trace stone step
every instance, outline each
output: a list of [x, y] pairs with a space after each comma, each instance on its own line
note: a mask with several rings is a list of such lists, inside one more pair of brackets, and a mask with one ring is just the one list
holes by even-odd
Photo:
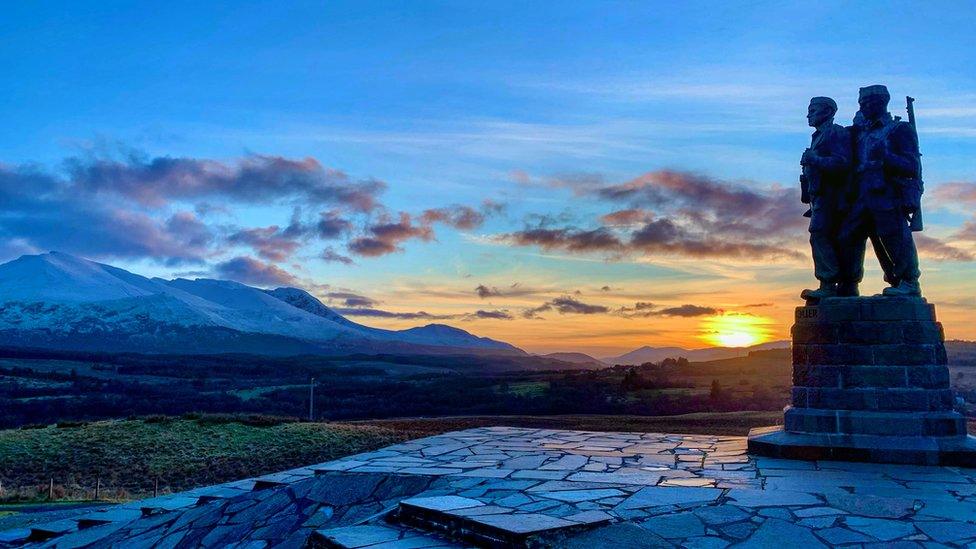
[[413, 549], [417, 548], [432, 549], [458, 549], [472, 546], [452, 541], [440, 535], [399, 525], [372, 524], [360, 525], [316, 530], [310, 536], [306, 546], [310, 548], [337, 549], [358, 549], [367, 547], [371, 549]]
[[953, 395], [950, 389], [882, 388], [857, 388], [845, 389], [821, 387], [798, 387], [794, 386], [792, 390], [792, 403], [794, 407], [840, 410], [902, 411], [909, 412], [952, 411]]
[[463, 541], [479, 547], [527, 547], [545, 544], [544, 540], [581, 531], [610, 522], [612, 517], [603, 511], [590, 511], [562, 517], [532, 512], [520, 512], [515, 509], [487, 504], [475, 499], [457, 496], [432, 496], [411, 498], [400, 502], [395, 518], [400, 522], [426, 531], [442, 533], [452, 539]]
[[885, 436], [799, 433], [789, 432], [780, 427], [751, 429], [748, 442], [749, 452], [756, 455], [799, 460], [825, 460], [956, 466], [971, 468], [976, 467], [976, 436], [938, 438], [930, 437]]
[[791, 328], [793, 342], [800, 345], [814, 344], [935, 344], [944, 342], [943, 325], [939, 322], [910, 320], [912, 321], [849, 321], [797, 323]]
[[890, 365], [894, 366], [929, 365], [947, 365], [947, 358], [944, 344], [939, 343], [931, 344], [880, 344], [876, 345], [842, 344], [793, 344], [792, 355], [794, 365]]
[[936, 320], [934, 306], [921, 298], [863, 297], [858, 298], [829, 298], [822, 300], [819, 304], [797, 307], [795, 313], [795, 322], [800, 323], [867, 321], [910, 321], [914, 320], [929, 321]]
[[965, 436], [967, 432], [966, 418], [959, 413], [950, 411], [936, 412], [884, 412], [862, 411], [830, 410], [809, 408], [787, 407], [784, 417], [786, 430], [796, 432], [832, 434], [854, 434], [888, 436], [911, 436], [950, 437]]
[[950, 377], [947, 367], [938, 365], [892, 366], [860, 365], [820, 365], [800, 364], [793, 367], [793, 382], [794, 386], [813, 387], [827, 387], [844, 389], [851, 388], [901, 388], [946, 389], [950, 388]]

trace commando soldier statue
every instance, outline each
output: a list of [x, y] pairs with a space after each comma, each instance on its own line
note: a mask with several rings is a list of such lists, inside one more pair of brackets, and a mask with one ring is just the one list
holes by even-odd
[[921, 230], [919, 200], [921, 195], [920, 158], [916, 132], [912, 125], [892, 116], [888, 111], [890, 94], [884, 85], [873, 85], [859, 89], [860, 110], [854, 126], [854, 199], [841, 231], [844, 249], [851, 251], [864, 249], [866, 240], [870, 237], [889, 286], [882, 293], [887, 296], [920, 296], [918, 257], [911, 230]]
[[816, 300], [836, 296], [856, 296], [860, 277], [855, 275], [849, 256], [838, 236], [848, 204], [852, 146], [848, 130], [834, 122], [838, 104], [830, 97], [815, 97], [810, 100], [807, 117], [808, 125], [815, 128], [810, 147], [805, 150], [801, 159], [802, 173], [800, 177], [802, 202], [810, 205], [809, 211], [804, 215], [810, 217], [809, 232], [816, 277], [820, 284], [819, 289], [802, 291], [801, 297], [808, 300]]

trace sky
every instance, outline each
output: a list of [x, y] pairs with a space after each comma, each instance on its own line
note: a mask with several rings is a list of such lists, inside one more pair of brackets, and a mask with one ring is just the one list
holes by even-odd
[[[811, 140], [805, 117], [809, 97], [827, 95], [838, 101], [837, 123], [850, 124], [859, 87], [882, 82], [892, 91], [891, 113], [903, 116], [905, 94], [915, 97], [926, 184], [926, 231], [918, 236], [925, 296], [937, 305], [948, 338], [976, 339], [971, 313], [976, 304], [976, 34], [976, 4], [969, 2], [502, 2], [24, 2], [5, 5], [0, 33], [0, 261], [56, 249], [151, 276], [226, 278], [262, 287], [301, 286], [358, 323], [393, 328], [444, 322], [536, 352], [579, 351], [606, 357], [645, 345], [697, 347], [787, 339], [800, 289], [815, 286], [797, 180], [800, 156]], [[876, 293], [885, 285], [871, 256], [862, 293]]]

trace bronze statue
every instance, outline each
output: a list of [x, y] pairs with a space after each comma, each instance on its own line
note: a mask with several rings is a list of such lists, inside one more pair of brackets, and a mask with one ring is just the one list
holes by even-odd
[[853, 134], [854, 150], [853, 199], [841, 231], [841, 238], [848, 253], [862, 258], [866, 239], [871, 238], [877, 256], [890, 286], [882, 292], [887, 296], [920, 296], [918, 256], [912, 235], [912, 223], [920, 230], [921, 222], [919, 201], [921, 196], [920, 159], [916, 132], [912, 125], [892, 116], [887, 110], [890, 94], [884, 85], [874, 85], [859, 89], [860, 116], [856, 117]]
[[920, 198], [922, 191], [921, 166], [912, 99], [908, 98], [909, 123], [893, 116], [887, 111], [890, 95], [885, 85], [874, 85], [859, 89], [859, 110], [851, 127], [844, 128], [832, 122], [838, 106], [831, 98], [821, 97], [811, 99], [807, 117], [809, 125], [816, 128], [811, 144], [802, 156], [801, 200], [811, 206], [805, 216], [810, 217], [810, 237], [816, 276], [820, 283], [818, 290], [804, 290], [800, 296], [812, 302], [826, 297], [859, 295], [858, 285], [862, 278], [866, 240], [870, 239], [889, 287], [882, 292], [887, 296], [920, 296], [918, 259], [912, 232], [922, 230]]
[[839, 231], [846, 211], [851, 161], [851, 140], [847, 129], [833, 122], [838, 106], [830, 97], [813, 97], [810, 102], [807, 115], [808, 125], [817, 129], [813, 134], [810, 147], [805, 150], [801, 158], [802, 174], [800, 178], [802, 202], [810, 204], [810, 209], [803, 215], [810, 217], [809, 230], [816, 277], [821, 285], [817, 290], [806, 289], [801, 294], [802, 298], [812, 300], [841, 295], [848, 296], [857, 295], [857, 280], [853, 279], [851, 266], [839, 239]]

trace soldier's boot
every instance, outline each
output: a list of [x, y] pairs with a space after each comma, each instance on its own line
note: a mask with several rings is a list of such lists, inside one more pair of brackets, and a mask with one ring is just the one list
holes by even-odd
[[823, 281], [820, 281], [820, 286], [817, 290], [805, 289], [803, 290], [800, 295], [803, 300], [818, 300], [829, 297], [835, 297], [837, 294], [837, 287], [836, 283]]
[[921, 295], [920, 286], [917, 280], [913, 281], [905, 280], [904, 279], [895, 287], [890, 287], [883, 290], [882, 295], [892, 297], [902, 297], [919, 296]]
[[854, 282], [842, 282], [837, 285], [837, 297], [857, 297], [860, 295], [859, 292], [858, 283]]

